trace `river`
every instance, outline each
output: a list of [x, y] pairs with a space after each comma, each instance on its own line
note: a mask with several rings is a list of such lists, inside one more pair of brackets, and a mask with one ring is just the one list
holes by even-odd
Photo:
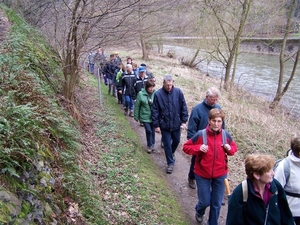
[[[268, 101], [272, 101], [276, 93], [279, 73], [279, 56], [261, 54], [241, 53], [239, 56], [235, 78], [235, 84], [250, 92], [255, 95], [263, 97]], [[286, 110], [288, 112], [297, 117], [299, 117], [300, 103], [300, 66], [298, 65], [296, 73], [293, 80], [290, 85], [288, 90], [283, 97], [280, 103]], [[198, 69], [202, 72], [208, 72], [210, 76], [224, 79], [225, 69], [220, 62], [212, 61], [207, 66], [207, 61], [205, 60], [198, 65]], [[170, 49], [174, 51], [177, 58], [182, 57], [189, 59], [194, 54], [194, 50], [186, 47], [173, 46], [169, 45], [164, 45], [164, 53], [167, 53]], [[288, 77], [292, 70], [292, 62], [290, 61], [286, 63], [284, 81], [287, 81]], [[200, 53], [199, 58], [201, 59], [205, 58], [205, 53], [204, 51]]]

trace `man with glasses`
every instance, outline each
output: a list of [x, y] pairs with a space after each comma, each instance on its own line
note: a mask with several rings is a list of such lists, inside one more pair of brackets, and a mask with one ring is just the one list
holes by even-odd
[[[210, 87], [206, 92], [206, 96], [202, 103], [197, 104], [192, 110], [191, 113], [188, 124], [187, 136], [187, 140], [188, 139], [192, 138], [197, 131], [201, 130], [206, 128], [208, 124], [208, 119], [209, 111], [214, 108], [222, 109], [221, 108], [217, 103], [221, 95], [219, 89], [218, 89], [214, 87]], [[196, 188], [194, 171], [195, 160], [196, 156], [192, 156], [191, 160], [190, 171], [189, 169], [188, 179], [189, 187], [193, 189], [195, 189]], [[222, 126], [224, 130], [224, 121], [222, 125]]]

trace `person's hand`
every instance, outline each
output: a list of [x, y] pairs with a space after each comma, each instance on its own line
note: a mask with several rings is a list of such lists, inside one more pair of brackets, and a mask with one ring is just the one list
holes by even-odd
[[155, 132], [157, 133], [161, 133], [160, 127], [156, 127], [158, 128], [155, 128]]
[[228, 144], [226, 144], [223, 146], [226, 151], [230, 151], [231, 150], [231, 146]]
[[208, 150], [208, 145], [206, 145], [202, 144], [200, 147], [200, 151], [204, 152], [205, 154]]
[[182, 123], [180, 127], [182, 130], [186, 130], [187, 128], [186, 124], [184, 123]]
[[122, 94], [122, 90], [119, 90], [118, 93], [121, 94]]

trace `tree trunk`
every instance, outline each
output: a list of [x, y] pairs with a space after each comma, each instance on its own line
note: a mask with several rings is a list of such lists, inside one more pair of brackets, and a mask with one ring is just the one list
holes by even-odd
[[[282, 44], [279, 58], [280, 68], [277, 90], [275, 96], [273, 100], [270, 104], [269, 107], [271, 110], [275, 109], [278, 105], [280, 101], [288, 89], [289, 86], [295, 74], [298, 63], [299, 57], [299, 52], [300, 50], [298, 49], [294, 63], [292, 72], [283, 90], [282, 90], [284, 74], [285, 65], [284, 64], [286, 60], [285, 57], [286, 51], [285, 53], [286, 43], [291, 28], [292, 16], [297, 4], [297, 0], [293, 0], [292, 4], [288, 13], [288, 15], [286, 27]], [[287, 58], [290, 59], [291, 57]]]

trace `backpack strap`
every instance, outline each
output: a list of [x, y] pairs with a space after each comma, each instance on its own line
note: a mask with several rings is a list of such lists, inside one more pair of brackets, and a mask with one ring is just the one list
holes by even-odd
[[226, 138], [226, 132], [223, 128], [222, 131], [222, 140], [223, 146], [227, 143]]
[[[207, 138], [206, 129], [202, 129], [203, 144], [206, 145], [207, 145]], [[223, 128], [222, 131], [222, 144], [225, 145], [227, 143], [226, 138], [226, 132]]]
[[242, 183], [243, 198], [243, 202], [246, 203], [247, 201], [248, 195], [248, 191], [247, 180], [243, 180]]
[[243, 180], [242, 182], [242, 186], [243, 202], [243, 211], [245, 217], [246, 210], [246, 206], [248, 195], [248, 191], [247, 180]]
[[207, 138], [206, 129], [203, 129], [202, 132], [203, 144], [206, 145], [207, 145]]
[[286, 183], [288, 183], [290, 175], [290, 161], [289, 157], [287, 157], [282, 160], [284, 160], [283, 164], [284, 162], [284, 174], [286, 179]]

